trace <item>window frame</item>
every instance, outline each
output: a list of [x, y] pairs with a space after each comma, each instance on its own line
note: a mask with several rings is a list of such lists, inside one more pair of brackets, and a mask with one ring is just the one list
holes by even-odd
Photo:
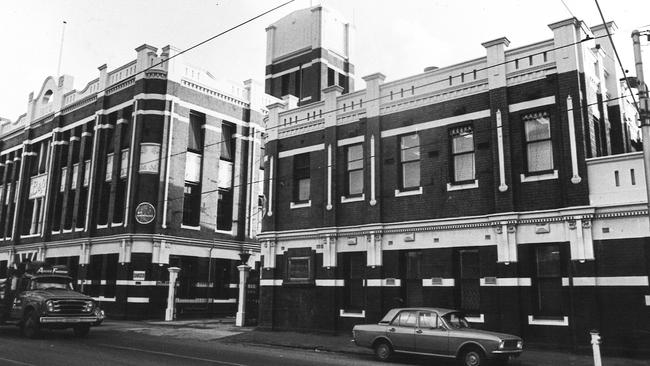
[[[449, 181], [457, 185], [462, 184], [473, 183], [476, 179], [476, 143], [473, 125], [466, 125], [449, 129], [449, 152], [451, 159], [449, 160], [450, 168]], [[471, 178], [458, 180], [457, 177], [457, 171], [458, 167], [456, 161], [456, 157], [464, 156], [465, 155], [472, 155], [472, 167]], [[470, 135], [472, 140], [472, 149], [467, 151], [455, 152], [454, 149], [454, 142], [456, 138], [464, 138], [468, 135]]]
[[[535, 111], [527, 113], [521, 115], [522, 127], [522, 140], [524, 143], [524, 147], [523, 151], [525, 166], [525, 176], [543, 175], [555, 172], [556, 166], [553, 142], [552, 123], [551, 115], [548, 111], [542, 110], [540, 111]], [[550, 148], [550, 154], [551, 166], [549, 169], [531, 170], [529, 147], [530, 145], [544, 143], [548, 141]], [[536, 121], [539, 117], [532, 118], [536, 116], [544, 117], [548, 119], [548, 137], [533, 140], [529, 140], [527, 135], [526, 128], [527, 123]]]
[[[422, 184], [421, 175], [421, 146], [420, 135], [416, 130], [416, 132], [400, 135], [398, 137], [398, 145], [397, 143], [399, 161], [398, 172], [399, 180], [398, 185], [400, 192], [409, 191], [415, 191], [420, 189]], [[402, 143], [403, 139], [411, 136], [417, 136], [417, 147], [418, 159], [411, 159], [405, 161], [402, 155], [403, 151], [416, 148], [415, 146], [406, 148], [404, 148]], [[417, 185], [407, 187], [405, 184], [404, 169], [405, 165], [409, 164], [413, 164], [417, 162], [419, 176]]]
[[[565, 311], [564, 298], [564, 289], [562, 285], [563, 269], [563, 259], [565, 256], [563, 246], [559, 244], [545, 244], [541, 245], [536, 245], [533, 250], [532, 260], [533, 268], [532, 278], [534, 291], [533, 296], [533, 315], [537, 318], [562, 319]], [[539, 254], [542, 249], [554, 249], [558, 252], [557, 275], [552, 275], [540, 274], [540, 267]], [[549, 283], [553, 283], [559, 293], [559, 303], [555, 305], [559, 308], [556, 310], [548, 309], [543, 303], [545, 295], [542, 292], [546, 286], [542, 286], [542, 282]]]
[[[311, 157], [310, 153], [304, 153], [300, 154], [294, 155], [293, 160], [293, 175], [292, 184], [293, 182], [292, 202], [297, 203], [306, 203], [310, 201], [311, 195]], [[306, 199], [300, 199], [300, 183], [305, 179], [308, 183], [308, 191]], [[307, 162], [299, 167], [298, 163], [302, 163]], [[304, 161], [300, 161], [300, 159], [304, 159]]]
[[[360, 197], [364, 194], [365, 182], [365, 176], [364, 153], [364, 148], [363, 143], [360, 143], [347, 146], [345, 151], [346, 163], [346, 198], [355, 197]], [[352, 180], [351, 175], [360, 171], [361, 173], [361, 183], [360, 192], [352, 193], [351, 186]], [[361, 151], [361, 158], [352, 160], [350, 158], [351, 149], [359, 147]], [[361, 167], [357, 168], [350, 168], [351, 164], [358, 161], [362, 162], [361, 163]]]
[[[315, 270], [316, 264], [314, 252], [311, 248], [294, 248], [296, 249], [291, 249], [286, 253], [284, 263], [285, 263], [284, 270], [284, 280], [283, 284], [292, 285], [315, 285]], [[291, 260], [307, 260], [307, 277], [291, 277]]]

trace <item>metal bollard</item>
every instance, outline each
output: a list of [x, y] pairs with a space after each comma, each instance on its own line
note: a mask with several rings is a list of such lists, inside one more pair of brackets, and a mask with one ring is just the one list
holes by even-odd
[[601, 356], [600, 352], [600, 348], [601, 338], [599, 334], [598, 330], [591, 330], [590, 332], [593, 355], [594, 361], [594, 366], [602, 366]]

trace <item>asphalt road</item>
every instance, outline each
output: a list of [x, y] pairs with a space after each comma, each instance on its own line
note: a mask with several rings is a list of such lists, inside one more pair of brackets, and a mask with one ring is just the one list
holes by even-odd
[[230, 366], [279, 365], [285, 366], [300, 365], [377, 365], [370, 356], [358, 355], [349, 355], [292, 349], [198, 341], [194, 339], [180, 339], [120, 331], [110, 326], [94, 327], [86, 338], [80, 339], [73, 336], [71, 330], [45, 331], [40, 339], [31, 340], [21, 337], [17, 328], [13, 326], [1, 326], [0, 331], [0, 365], [45, 365], [49, 366], [130, 365], [144, 366], [153, 365], [207, 365]]

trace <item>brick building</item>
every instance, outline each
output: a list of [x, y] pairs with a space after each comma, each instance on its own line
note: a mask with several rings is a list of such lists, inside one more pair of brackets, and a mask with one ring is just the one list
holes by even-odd
[[[483, 43], [485, 56], [387, 83], [379, 72], [365, 77], [366, 89], [348, 93], [337, 84], [322, 89], [322, 99], [296, 107], [293, 96], [269, 107], [265, 147], [265, 175], [266, 214], [263, 220], [260, 325], [268, 328], [348, 332], [354, 324], [378, 321], [388, 309], [397, 306], [439, 306], [463, 309], [476, 326], [522, 335], [527, 342], [589, 347], [589, 329], [599, 328], [606, 339], [605, 347], [640, 347], [648, 338], [650, 244], [642, 156], [630, 152], [621, 133], [613, 140], [611, 130], [623, 131], [620, 82], [603, 25], [591, 28], [574, 18], [550, 24], [550, 39], [510, 50], [507, 37]], [[303, 47], [284, 44], [287, 55]], [[606, 24], [613, 33], [617, 26]]]
[[80, 90], [74, 90], [72, 76], [48, 77], [36, 95], [30, 94], [27, 113], [14, 122], [2, 121], [0, 148], [0, 273], [20, 262], [38, 260], [69, 265], [82, 291], [98, 299], [110, 317], [159, 318], [164, 316], [169, 266], [181, 267], [176, 299], [178, 315], [234, 314], [236, 310], [239, 253], [253, 254], [248, 263], [259, 261], [259, 248], [254, 239], [260, 227], [260, 201], [262, 173], [260, 168], [262, 121], [267, 112], [264, 107], [275, 99], [263, 93], [262, 85], [250, 81], [237, 85], [222, 83], [204, 70], [191, 66], [179, 56], [157, 65], [179, 52], [170, 45], [159, 51], [154, 47], [144, 45], [136, 49], [137, 59], [109, 72], [105, 64], [99, 67], [99, 77]]

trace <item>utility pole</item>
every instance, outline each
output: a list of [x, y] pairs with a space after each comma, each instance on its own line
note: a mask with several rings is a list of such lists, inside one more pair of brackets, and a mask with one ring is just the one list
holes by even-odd
[[[650, 105], [648, 99], [648, 91], [644, 79], [640, 40], [641, 32], [635, 29], [632, 33], [634, 54], [636, 73], [638, 81], [639, 101], [638, 109], [640, 118], [640, 122], [642, 130], [643, 146], [644, 168], [646, 185], [646, 189], [649, 212], [650, 214], [650, 112]], [[644, 33], [650, 34], [650, 32], [645, 31]]]

